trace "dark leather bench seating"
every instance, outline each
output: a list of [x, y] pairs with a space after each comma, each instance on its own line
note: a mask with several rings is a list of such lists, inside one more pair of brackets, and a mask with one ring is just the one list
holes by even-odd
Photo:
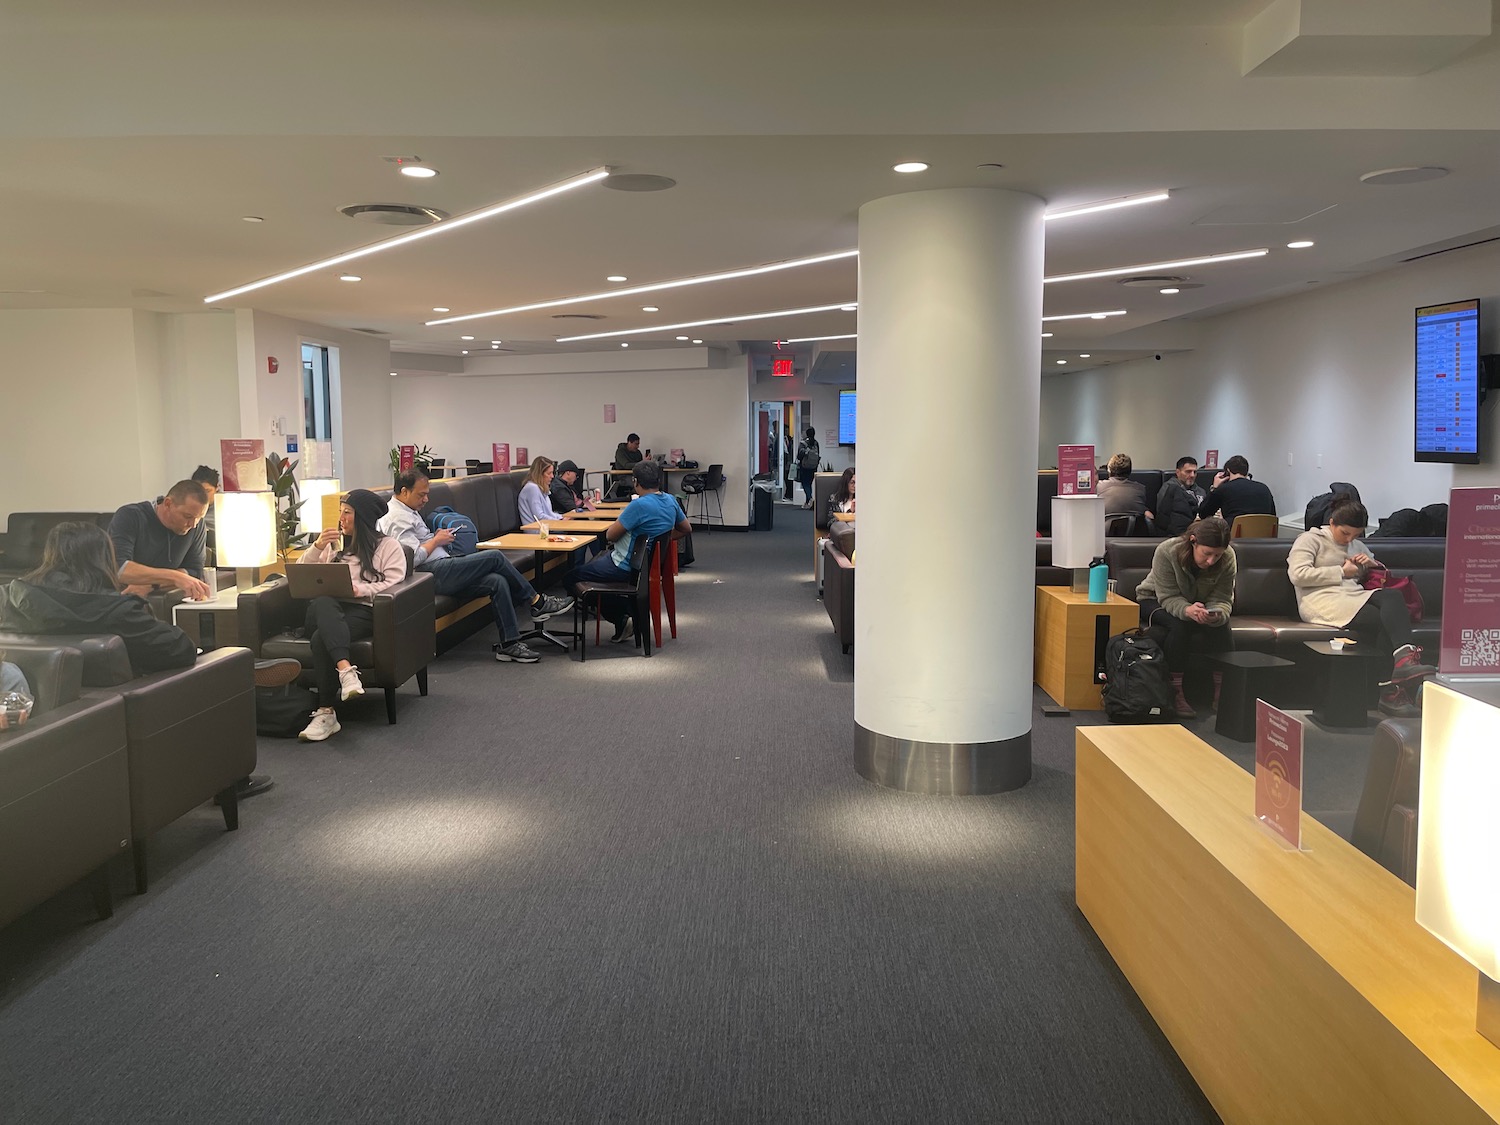
[[0, 584], [22, 576], [40, 566], [47, 537], [53, 527], [64, 522], [93, 522], [107, 531], [114, 513], [68, 512], [12, 512], [7, 519], [7, 529], [0, 543]]
[[[1058, 474], [1057, 469], [1042, 469], [1037, 472], [1037, 518], [1036, 529], [1043, 537], [1051, 535], [1051, 500], [1057, 496]], [[1145, 489], [1147, 509], [1154, 512], [1156, 498], [1163, 483], [1174, 474], [1173, 470], [1155, 470], [1145, 469], [1133, 471], [1128, 478], [1142, 484]], [[1197, 483], [1207, 491], [1211, 489], [1212, 481], [1216, 471], [1199, 469]]]
[[155, 832], [213, 797], [220, 796], [227, 829], [238, 827], [232, 785], [252, 772], [256, 763], [253, 657], [247, 648], [223, 648], [199, 656], [193, 667], [133, 677], [124, 643], [114, 635], [89, 636], [0, 634], [0, 648], [15, 654], [25, 650], [75, 649], [82, 654], [83, 701], [119, 700], [123, 705], [128, 764], [129, 836], [133, 845], [138, 892], [146, 889], [146, 840]]
[[[1236, 648], [1271, 653], [1309, 666], [1317, 659], [1301, 642], [1330, 639], [1338, 631], [1331, 627], [1304, 623], [1297, 614], [1295, 591], [1286, 569], [1292, 539], [1242, 539], [1235, 543], [1237, 573], [1234, 608], [1230, 623]], [[1424, 599], [1424, 622], [1413, 626], [1415, 643], [1436, 654], [1441, 628], [1444, 539], [1378, 539], [1371, 550], [1396, 574], [1411, 574]], [[1115, 539], [1107, 541], [1106, 558], [1121, 595], [1134, 599], [1136, 588], [1149, 572], [1152, 558], [1159, 540]]]
[[848, 654], [854, 641], [854, 589], [855, 567], [852, 560], [856, 549], [856, 529], [854, 523], [840, 523], [831, 529], [831, 535], [822, 545], [824, 560], [824, 603], [843, 652]]
[[82, 696], [82, 654], [74, 648], [7, 648], [5, 658], [18, 665], [26, 676], [36, 703], [27, 725], [0, 733], [0, 854], [8, 858], [0, 866], [0, 927], [65, 888], [92, 874], [95, 905], [102, 918], [113, 912], [106, 863], [127, 848], [132, 837], [125, 704], [118, 694]]

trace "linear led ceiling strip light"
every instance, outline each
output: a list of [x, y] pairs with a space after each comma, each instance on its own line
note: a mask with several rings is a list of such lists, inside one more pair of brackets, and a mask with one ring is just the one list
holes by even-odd
[[1123, 197], [1061, 209], [1044, 213], [1044, 221], [1068, 218], [1155, 202], [1163, 201], [1169, 198], [1170, 192], [1164, 190], [1150, 193]]
[[203, 303], [213, 303], [396, 247], [472, 224], [602, 180], [610, 174], [608, 167], [600, 167], [532, 192], [445, 220], [424, 228], [383, 240], [288, 271], [257, 280], [251, 283], [205, 297]]
[[683, 328], [717, 325], [745, 321], [759, 320], [782, 316], [791, 316], [843, 310], [851, 308], [851, 302], [843, 301], [836, 304], [774, 311], [762, 313], [722, 316], [709, 319], [631, 329], [557, 338], [556, 342], [561, 343], [652, 333], [661, 333]]
[[790, 260], [718, 273], [643, 285], [524, 305], [473, 313], [427, 321], [426, 326], [438, 326], [470, 320], [559, 307], [599, 300], [644, 294], [695, 285], [742, 278], [845, 259], [859, 255], [857, 250], [847, 250], [802, 259]]
[[846, 334], [844, 335], [836, 335], [802, 338], [790, 338], [783, 341], [785, 343], [815, 342], [837, 340], [856, 339], [858, 334]]
[[1110, 317], [1127, 315], [1127, 310], [1111, 310], [1105, 311], [1045, 316], [1041, 318], [1044, 323], [1080, 319], [1104, 319]]
[[1044, 284], [1084, 280], [1161, 270], [1213, 264], [1265, 256], [1269, 251], [1265, 247], [1250, 250], [1178, 260], [1140, 264], [1072, 274], [1043, 277]]

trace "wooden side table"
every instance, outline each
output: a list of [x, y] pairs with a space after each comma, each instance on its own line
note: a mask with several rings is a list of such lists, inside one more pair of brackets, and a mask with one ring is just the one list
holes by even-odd
[[1103, 603], [1089, 603], [1086, 593], [1075, 593], [1068, 587], [1037, 586], [1035, 605], [1034, 680], [1059, 704], [1070, 709], [1102, 710], [1099, 684], [1095, 678], [1097, 619], [1103, 617], [1107, 621], [1105, 637], [1113, 636], [1139, 625], [1139, 608], [1135, 602], [1111, 592]]

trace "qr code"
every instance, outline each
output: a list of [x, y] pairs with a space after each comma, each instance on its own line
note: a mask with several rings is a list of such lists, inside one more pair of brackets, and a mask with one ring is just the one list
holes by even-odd
[[1500, 629], [1462, 629], [1461, 634], [1461, 642], [1459, 663], [1461, 667], [1488, 667], [1500, 664]]

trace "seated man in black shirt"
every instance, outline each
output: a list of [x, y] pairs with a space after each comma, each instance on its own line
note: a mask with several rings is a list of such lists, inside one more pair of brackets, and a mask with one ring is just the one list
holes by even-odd
[[560, 514], [566, 513], [577, 509], [590, 509], [594, 506], [584, 493], [582, 475], [575, 462], [563, 459], [557, 466], [549, 494], [549, 500], [553, 510]]
[[124, 592], [146, 596], [154, 586], [180, 589], [186, 598], [203, 599], [214, 597], [204, 579], [205, 530], [201, 525], [208, 503], [208, 494], [201, 483], [183, 479], [157, 500], [127, 504], [116, 511], [109, 528]]
[[1267, 486], [1250, 478], [1248, 461], [1243, 455], [1234, 455], [1225, 462], [1224, 469], [1215, 476], [1212, 489], [1199, 506], [1198, 515], [1203, 518], [1219, 513], [1231, 526], [1238, 515], [1254, 514], [1276, 515], [1273, 495]]

